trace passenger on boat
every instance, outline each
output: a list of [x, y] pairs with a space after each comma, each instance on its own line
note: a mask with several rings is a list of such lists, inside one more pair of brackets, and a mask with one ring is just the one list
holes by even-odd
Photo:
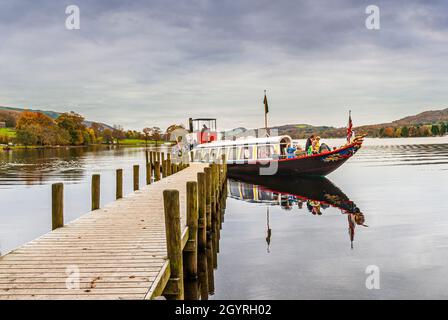
[[313, 141], [315, 136], [313, 135], [312, 135], [307, 139], [305, 147], [305, 151], [307, 152], [309, 148], [312, 144], [312, 140]]
[[294, 147], [289, 144], [286, 151], [287, 153], [287, 157], [288, 159], [295, 158], [295, 153], [297, 149], [297, 148]]
[[320, 152], [320, 137], [318, 136], [312, 140], [312, 144], [309, 147], [307, 151], [308, 155], [317, 154]]

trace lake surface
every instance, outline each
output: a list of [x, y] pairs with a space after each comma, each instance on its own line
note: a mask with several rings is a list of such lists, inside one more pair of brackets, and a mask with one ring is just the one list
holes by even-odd
[[[215, 276], [215, 299], [448, 299], [448, 176], [448, 142], [446, 137], [439, 139], [367, 139], [364, 147], [344, 165], [321, 182], [289, 181], [278, 182], [272, 179], [246, 183], [229, 180], [229, 197], [221, 236], [218, 266]], [[372, 271], [367, 266], [379, 269], [379, 289], [367, 289], [366, 280]], [[358, 211], [362, 214], [365, 226], [353, 224], [353, 213]], [[344, 208], [328, 205], [337, 203], [338, 195]]]
[[[215, 293], [210, 299], [324, 299], [448, 298], [448, 279], [445, 275], [448, 271], [448, 137], [440, 138], [396, 139], [366, 139], [365, 145], [354, 157], [324, 180], [300, 181], [229, 181], [229, 196], [221, 236], [218, 268], [215, 272]], [[0, 250], [3, 254], [49, 231], [51, 226], [51, 182], [65, 182], [65, 218], [67, 223], [90, 210], [90, 178], [93, 173], [101, 173], [101, 205], [115, 200], [115, 169], [124, 168], [124, 193], [132, 193], [132, 165], [140, 164], [140, 184], [144, 183], [144, 148], [107, 148], [101, 147], [19, 151], [0, 153]], [[368, 290], [365, 284], [367, 266], [379, 267], [380, 289]], [[326, 142], [331, 146], [341, 144], [335, 140]]]

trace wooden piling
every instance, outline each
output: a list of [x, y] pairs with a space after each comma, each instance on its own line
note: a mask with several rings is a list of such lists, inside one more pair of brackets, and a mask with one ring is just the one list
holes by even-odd
[[145, 163], [148, 163], [149, 161], [149, 153], [148, 155], [149, 151], [147, 150], [145, 150]]
[[56, 184], [52, 184], [52, 230], [59, 228], [64, 226], [63, 209], [63, 183], [54, 183]]
[[139, 190], [139, 165], [134, 165], [133, 168], [133, 190], [135, 191]]
[[153, 156], [154, 152], [152, 151], [151, 150], [149, 154], [150, 156], [150, 161], [149, 161], [151, 164], [152, 166], [154, 163], [154, 161]]
[[213, 244], [212, 233], [211, 210], [211, 187], [212, 189], [211, 180], [212, 176], [211, 175], [211, 167], [207, 167], [203, 170], [205, 171], [206, 201], [206, 216], [207, 238], [206, 252], [207, 258], [207, 272], [208, 288], [209, 294], [214, 294], [214, 273], [213, 268], [214, 264], [213, 259]]
[[167, 158], [166, 168], [167, 172], [167, 176], [170, 176], [172, 173], [171, 166], [172, 168], [171, 163], [171, 153], [169, 152], [168, 151]]
[[121, 169], [117, 169], [116, 172], [116, 199], [121, 199], [123, 196], [123, 170]]
[[92, 211], [100, 208], [100, 176], [99, 174], [95, 174], [93, 175], [92, 176], [91, 196], [92, 203], [92, 207], [91, 205]]
[[152, 168], [151, 163], [147, 163], [146, 166], [146, 183], [147, 185], [151, 184], [152, 172]]
[[206, 188], [205, 173], [200, 171], [197, 175], [198, 187], [198, 273], [200, 288], [200, 295], [202, 300], [208, 300], [208, 294], [207, 259], [206, 251], [207, 241], [206, 218]]
[[154, 165], [155, 165], [154, 169], [155, 173], [154, 172], [155, 177], [155, 181], [159, 181], [161, 177], [160, 174], [160, 164], [157, 160]]
[[163, 193], [164, 202], [165, 222], [167, 249], [167, 253], [170, 265], [170, 278], [165, 289], [165, 295], [169, 298], [180, 300], [184, 300], [183, 268], [182, 253], [181, 228], [180, 223], [179, 191], [177, 190], [164, 190]]
[[184, 271], [185, 300], [196, 300], [198, 297], [198, 264], [197, 266], [198, 258], [198, 195], [197, 191], [198, 185], [196, 181], [187, 181], [187, 222], [189, 238], [183, 251]]
[[162, 160], [162, 176], [165, 178], [167, 175], [167, 161], [163, 159]]

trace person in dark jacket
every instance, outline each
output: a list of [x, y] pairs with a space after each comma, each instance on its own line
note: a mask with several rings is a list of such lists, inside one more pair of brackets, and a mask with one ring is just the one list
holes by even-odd
[[311, 135], [307, 140], [306, 143], [305, 150], [307, 153], [309, 148], [312, 144], [312, 142], [315, 136], [313, 135]]

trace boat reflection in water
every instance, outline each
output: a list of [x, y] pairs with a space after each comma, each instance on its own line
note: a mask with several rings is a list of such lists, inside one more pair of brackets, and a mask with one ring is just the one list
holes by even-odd
[[292, 210], [296, 205], [300, 210], [305, 208], [313, 215], [321, 215], [326, 208], [333, 207], [339, 209], [341, 213], [347, 215], [349, 237], [352, 249], [355, 232], [356, 225], [367, 227], [364, 215], [354, 202], [349, 199], [342, 191], [326, 178], [322, 177], [297, 177], [290, 180], [275, 176], [264, 176], [250, 177], [246, 175], [231, 175], [228, 180], [228, 195], [232, 198], [248, 202], [257, 203], [262, 203], [267, 205], [267, 234], [266, 241], [268, 245], [268, 252], [271, 239], [272, 231], [269, 224], [269, 206], [280, 206], [285, 210]]

